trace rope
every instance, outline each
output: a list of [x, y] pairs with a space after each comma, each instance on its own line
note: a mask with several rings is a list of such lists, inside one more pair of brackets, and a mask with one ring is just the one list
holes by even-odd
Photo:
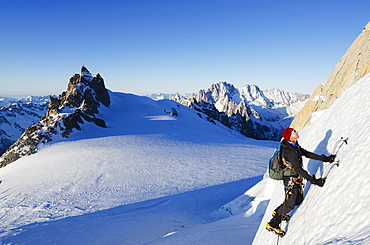
[[[289, 195], [289, 191], [294, 187], [294, 184], [292, 180], [290, 180], [288, 184], [287, 188], [285, 188], [285, 198], [282, 209], [282, 214], [279, 216], [281, 216], [280, 225], [282, 222], [284, 217], [283, 215], [285, 210], [285, 206]], [[276, 245], [277, 244], [278, 245], [279, 243], [280, 236], [278, 236], [277, 241]]]

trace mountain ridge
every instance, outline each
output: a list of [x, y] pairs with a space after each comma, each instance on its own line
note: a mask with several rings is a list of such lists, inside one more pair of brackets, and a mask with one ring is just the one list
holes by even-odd
[[202, 89], [195, 96], [181, 96], [178, 94], [174, 95], [171, 99], [205, 114], [211, 119], [218, 121], [230, 128], [236, 130], [246, 136], [257, 139], [265, 139], [280, 140], [280, 131], [289, 126], [295, 115], [303, 106], [309, 96], [304, 94], [292, 94], [278, 89], [274, 89], [262, 91], [257, 85], [245, 85], [241, 88], [237, 88], [232, 84], [225, 82], [218, 82], [206, 90]]
[[[66, 90], [58, 96], [49, 96], [49, 106], [42, 96], [42, 108], [34, 107], [37, 112], [36, 117], [30, 118], [23, 128], [19, 127], [13, 123], [19, 130], [10, 137], [5, 130], [0, 131], [0, 136], [2, 140], [2, 155], [0, 159], [0, 166], [4, 166], [23, 156], [33, 154], [38, 151], [39, 145], [60, 138], [68, 138], [73, 131], [80, 131], [83, 124], [91, 122], [100, 127], [106, 127], [104, 119], [98, 116], [100, 106], [110, 106], [109, 93], [100, 74], [93, 76], [87, 68], [82, 66], [80, 74], [76, 74], [71, 77]], [[248, 137], [259, 139], [268, 139], [279, 140], [279, 130], [289, 124], [292, 117], [298, 109], [293, 106], [303, 102], [307, 95], [301, 94], [292, 95], [279, 89], [261, 91], [257, 85], [246, 85], [239, 89], [235, 88], [234, 85], [224, 82], [219, 82], [206, 91], [202, 90], [197, 94], [191, 95], [185, 95], [180, 99], [178, 93], [169, 99], [174, 100], [199, 111], [198, 116], [214, 124], [219, 122], [231, 129], [239, 132]], [[170, 94], [157, 94], [147, 95], [153, 99], [169, 98]], [[8, 110], [6, 114], [16, 120], [19, 116]], [[18, 104], [36, 99], [32, 96], [25, 99], [19, 100]], [[1, 115], [0, 124], [9, 123], [5, 116]], [[3, 103], [10, 102], [11, 98], [3, 98]], [[176, 110], [172, 108], [170, 112], [176, 114]], [[194, 105], [185, 101], [195, 101]], [[262, 122], [263, 120], [267, 121], [267, 125]], [[27, 112], [19, 112], [23, 114]]]
[[37, 123], [40, 119], [45, 113], [47, 109], [50, 100], [48, 96], [31, 96], [21, 99], [16, 99], [8, 97], [4, 97], [0, 98], [1, 103], [0, 110], [0, 156], [19, 138], [30, 125]]
[[75, 130], [81, 130], [81, 124], [87, 123], [91, 122], [100, 127], [105, 127], [105, 121], [97, 117], [98, 109], [101, 105], [106, 106], [110, 104], [109, 94], [105, 87], [104, 81], [100, 74], [92, 76], [86, 67], [82, 66], [80, 73], [72, 76], [69, 81], [67, 90], [57, 97], [50, 97], [50, 102], [46, 114], [41, 118], [39, 122], [28, 127], [12, 146], [11, 145], [0, 158], [0, 166], [3, 167], [13, 162], [21, 157], [33, 154], [37, 152], [40, 144], [44, 144], [53, 140], [54, 136], [58, 137], [67, 138]]

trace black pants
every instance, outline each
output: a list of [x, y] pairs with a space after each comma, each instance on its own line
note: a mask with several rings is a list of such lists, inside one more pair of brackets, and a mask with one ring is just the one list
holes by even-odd
[[271, 226], [276, 228], [280, 225], [282, 218], [286, 215], [298, 205], [300, 205], [304, 199], [302, 190], [302, 186], [299, 184], [294, 183], [294, 185], [290, 188], [288, 187], [289, 185], [290, 178], [284, 178], [283, 181], [284, 181], [285, 189], [285, 199], [283, 203], [275, 209], [276, 213], [276, 215], [272, 218], [270, 222], [269, 222]]

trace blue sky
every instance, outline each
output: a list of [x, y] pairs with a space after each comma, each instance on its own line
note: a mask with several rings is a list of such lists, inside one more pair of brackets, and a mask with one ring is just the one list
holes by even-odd
[[0, 96], [36, 95], [59, 94], [66, 90], [69, 79], [73, 74], [78, 73], [83, 64], [94, 74], [100, 73], [105, 80], [107, 88], [116, 91], [143, 94], [160, 92], [167, 93], [186, 93], [197, 92], [201, 89], [206, 89], [219, 81], [226, 81], [240, 87], [246, 84], [257, 84], [263, 89], [280, 88], [290, 92], [312, 93], [315, 88], [326, 80], [334, 67], [370, 19], [369, 14], [370, 0], [259, 0], [119, 0], [91, 1], [68, 0], [34, 1], [0, 0], [0, 79], [1, 87]]

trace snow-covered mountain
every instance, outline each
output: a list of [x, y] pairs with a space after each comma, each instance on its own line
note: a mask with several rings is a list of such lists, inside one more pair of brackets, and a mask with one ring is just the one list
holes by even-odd
[[[281, 129], [289, 125], [293, 117], [303, 105], [309, 95], [296, 94], [292, 95], [278, 89], [262, 91], [255, 85], [247, 85], [240, 89], [236, 89], [232, 84], [222, 82], [213, 85], [208, 91], [201, 90], [197, 95], [174, 95], [159, 93], [145, 96], [157, 100], [170, 98], [206, 114], [205, 118], [212, 123], [219, 121], [225, 125], [249, 137], [260, 139], [269, 139], [278, 140]], [[32, 128], [31, 132], [26, 132], [27, 138], [43, 138], [45, 142], [50, 141], [52, 136], [57, 134], [67, 137], [72, 128], [79, 129], [78, 124], [85, 120], [98, 122], [99, 118], [85, 116], [91, 112], [75, 116], [80, 113], [83, 101], [89, 101], [89, 99], [83, 99], [86, 88], [81, 88], [80, 83], [84, 81], [88, 83], [102, 79], [98, 73], [96, 79], [84, 66], [80, 73], [72, 77], [66, 93], [52, 98], [49, 110], [46, 114], [47, 107], [50, 100], [48, 96], [40, 97], [31, 96], [20, 100], [4, 97], [0, 98], [0, 102], [7, 105], [0, 108], [0, 137], [1, 141], [0, 150], [0, 155], [4, 153], [25, 131], [29, 126], [38, 122], [38, 129]], [[7, 154], [3, 155], [0, 161], [3, 166], [17, 159], [20, 151], [24, 156], [35, 152], [38, 144], [27, 142], [25, 146], [20, 146], [21, 142], [17, 142], [13, 148]], [[80, 93], [77, 97], [81, 97], [76, 101], [70, 102], [77, 96], [72, 93]], [[60, 125], [64, 125], [56, 131], [64, 130], [65, 134], [55, 131]], [[27, 151], [19, 150], [26, 147]], [[39, 122], [42, 116], [46, 116]], [[87, 90], [94, 90], [93, 87]], [[93, 91], [92, 95], [97, 94]]]
[[294, 117], [304, 105], [310, 95], [303, 94], [293, 94], [277, 89], [267, 90], [263, 91], [256, 85], [246, 85], [241, 88], [237, 88], [232, 84], [225, 82], [221, 82], [212, 85], [208, 90], [200, 90], [199, 93], [193, 96], [181, 96], [177, 94], [171, 98], [180, 103], [204, 113], [212, 120], [216, 120], [248, 137], [259, 139], [264, 139], [279, 140], [281, 131], [290, 125]]
[[11, 97], [0, 97], [0, 107], [2, 107], [6, 105], [11, 104], [19, 100], [16, 99]]
[[43, 144], [63, 138], [68, 138], [71, 133], [76, 130], [81, 130], [81, 124], [90, 123], [100, 127], [106, 127], [105, 121], [96, 115], [100, 106], [108, 106], [110, 102], [108, 91], [106, 90], [103, 78], [98, 74], [94, 76], [83, 66], [79, 74], [72, 76], [69, 82], [67, 90], [57, 97], [50, 97], [50, 101], [47, 112], [38, 123], [27, 128], [14, 144], [10, 146], [0, 158], [0, 166], [4, 166], [18, 159], [23, 156], [27, 156], [36, 153]]
[[50, 100], [48, 96], [29, 96], [29, 97], [20, 99], [16, 99], [7, 97], [1, 97], [0, 100], [0, 155], [2, 155], [10, 145], [12, 145], [23, 133], [30, 125], [37, 123], [40, 119], [45, 113], [47, 109]]
[[[217, 220], [223, 218], [213, 214], [221, 205], [234, 198], [261, 179], [266, 167], [266, 160], [271, 153], [275, 142], [249, 139], [217, 122], [213, 124], [208, 122], [205, 115], [199, 116], [199, 112], [170, 100], [155, 101], [146, 97], [108, 91], [110, 100], [110, 105], [100, 107], [95, 117], [104, 120], [105, 128], [86, 122], [79, 124], [81, 130], [73, 130], [67, 138], [52, 136], [53, 140], [38, 145], [38, 152], [29, 156], [23, 157], [0, 169], [0, 209], [2, 214], [0, 218], [0, 242], [4, 244], [144, 244], [161, 238], [170, 232], [187, 229], [195, 225]], [[59, 113], [72, 113], [75, 107], [60, 107]], [[54, 118], [60, 118], [58, 114]]]
[[154, 100], [159, 100], [172, 98], [171, 97], [175, 94], [156, 93], [152, 93], [154, 94], [150, 94], [144, 95]]
[[[265, 222], [270, 219], [272, 210], [284, 200], [282, 183], [261, 176], [266, 172], [268, 160], [278, 143], [274, 141], [264, 141], [247, 138], [217, 122], [210, 124], [204, 114], [169, 100], [154, 101], [146, 97], [108, 91], [111, 104], [107, 106], [101, 106], [95, 116], [104, 120], [106, 127], [100, 127], [92, 123], [80, 124], [81, 128], [70, 133], [68, 138], [46, 143], [37, 153], [20, 159], [0, 169], [0, 211], [0, 240], [2, 244], [172, 244], [186, 245], [191, 244], [207, 245], [242, 244], [276, 244], [277, 237], [264, 229]], [[366, 76], [351, 87], [338, 98], [330, 108], [323, 111], [311, 125], [300, 132], [300, 144], [306, 149], [321, 154], [329, 154], [338, 138], [345, 137], [349, 145], [341, 145], [338, 153], [339, 167], [306, 160], [304, 164], [311, 174], [319, 176], [329, 172], [325, 186], [321, 188], [307, 183], [305, 190], [305, 201], [291, 214], [292, 218], [286, 229], [287, 235], [279, 240], [279, 244], [370, 244], [369, 205], [367, 177], [369, 170], [367, 147], [370, 143], [370, 112], [369, 108], [370, 76]]]

